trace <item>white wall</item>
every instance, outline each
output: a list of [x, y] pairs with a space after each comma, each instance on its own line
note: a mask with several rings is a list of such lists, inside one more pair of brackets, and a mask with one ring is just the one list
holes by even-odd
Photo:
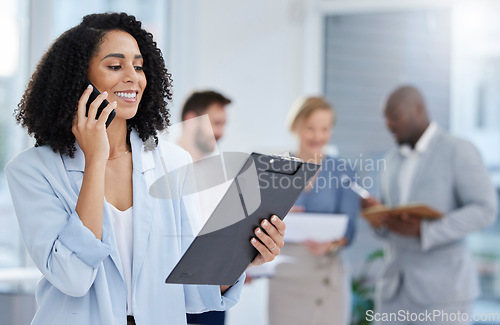
[[166, 54], [167, 63], [173, 74], [175, 98], [172, 113], [172, 121], [178, 121], [183, 102], [188, 94], [194, 90], [209, 88], [217, 90], [231, 98], [233, 102], [228, 111], [228, 122], [226, 135], [220, 143], [224, 150], [275, 152], [294, 149], [293, 137], [286, 131], [285, 118], [288, 110], [295, 98], [303, 94], [303, 89], [311, 90], [311, 85], [306, 86], [303, 79], [304, 27], [305, 8], [304, 1], [296, 0], [220, 0], [214, 1], [192, 0], [173, 0], [170, 8], [172, 20], [169, 48]]

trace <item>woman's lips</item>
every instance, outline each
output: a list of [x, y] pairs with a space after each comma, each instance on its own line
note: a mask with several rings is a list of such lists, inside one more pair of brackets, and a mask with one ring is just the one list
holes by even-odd
[[137, 91], [117, 91], [119, 92], [115, 92], [115, 95], [124, 101], [128, 103], [132, 103], [137, 101], [137, 97], [138, 93]]

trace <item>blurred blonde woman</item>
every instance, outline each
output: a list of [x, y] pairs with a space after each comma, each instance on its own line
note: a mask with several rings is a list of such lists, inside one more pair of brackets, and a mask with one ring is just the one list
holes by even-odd
[[275, 276], [270, 280], [269, 301], [269, 325], [325, 325], [329, 324], [348, 325], [351, 317], [351, 299], [350, 274], [341, 250], [352, 242], [355, 230], [355, 219], [359, 211], [359, 199], [352, 191], [342, 186], [341, 179], [342, 174], [355, 175], [352, 170], [345, 170], [345, 164], [340, 169], [335, 158], [325, 154], [325, 147], [329, 142], [335, 120], [335, 113], [331, 105], [322, 97], [310, 97], [297, 100], [292, 107], [289, 114], [289, 123], [290, 131], [297, 135], [299, 142], [298, 150], [293, 154], [304, 161], [313, 162], [323, 165], [321, 170], [297, 201], [292, 211], [296, 212], [342, 214], [346, 214], [350, 217], [345, 237], [338, 241], [326, 242], [307, 241], [301, 244], [286, 243], [281, 254], [297, 258], [294, 264], [280, 264], [277, 268]]

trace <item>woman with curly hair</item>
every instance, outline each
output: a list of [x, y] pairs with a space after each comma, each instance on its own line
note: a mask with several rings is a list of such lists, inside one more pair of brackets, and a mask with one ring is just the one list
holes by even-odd
[[[171, 75], [167, 72], [162, 55], [152, 37], [132, 15], [112, 13], [87, 15], [80, 24], [61, 35], [43, 56], [32, 77], [16, 112], [17, 121], [37, 140], [35, 146], [26, 150], [7, 164], [5, 171], [19, 224], [27, 249], [43, 276], [37, 286], [37, 300], [39, 308], [31, 324], [86, 324], [101, 325], [126, 324], [186, 324], [186, 312], [197, 313], [209, 310], [224, 310], [234, 305], [239, 298], [244, 275], [231, 287], [221, 286], [165, 285], [164, 281], [193, 237], [188, 217], [195, 210], [192, 198], [157, 199], [149, 194], [149, 187], [169, 170], [169, 190], [181, 193], [187, 174], [177, 167], [189, 164], [192, 160], [184, 150], [158, 139], [157, 132], [169, 127], [169, 112], [166, 101], [171, 99]], [[263, 225], [266, 232], [255, 231], [262, 243], [253, 239], [252, 243], [260, 253], [252, 263], [259, 264], [272, 260], [283, 245], [284, 223], [275, 217]], [[87, 79], [102, 93], [91, 103], [87, 114], [86, 107], [92, 88]], [[96, 119], [98, 108], [105, 99], [110, 102]], [[106, 121], [113, 109], [117, 114], [107, 129]]]

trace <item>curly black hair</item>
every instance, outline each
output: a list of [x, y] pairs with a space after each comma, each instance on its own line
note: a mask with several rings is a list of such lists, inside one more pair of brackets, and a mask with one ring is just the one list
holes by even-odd
[[141, 22], [134, 17], [125, 13], [105, 13], [86, 15], [80, 24], [63, 33], [51, 46], [40, 61], [15, 112], [17, 123], [26, 128], [29, 134], [35, 138], [36, 142], [35, 146], [50, 145], [54, 151], [74, 157], [76, 149], [74, 136], [71, 130], [72, 122], [77, 110], [78, 101], [87, 85], [86, 77], [90, 59], [97, 54], [105, 34], [112, 30], [122, 30], [133, 36], [137, 42], [142, 55], [144, 72], [147, 79], [147, 85], [135, 116], [127, 121], [129, 134], [133, 127], [144, 142], [152, 137], [158, 143], [157, 132], [166, 129], [170, 124], [170, 115], [166, 99], [172, 100], [172, 75], [167, 71], [161, 51], [154, 40], [152, 34], [141, 28]]

